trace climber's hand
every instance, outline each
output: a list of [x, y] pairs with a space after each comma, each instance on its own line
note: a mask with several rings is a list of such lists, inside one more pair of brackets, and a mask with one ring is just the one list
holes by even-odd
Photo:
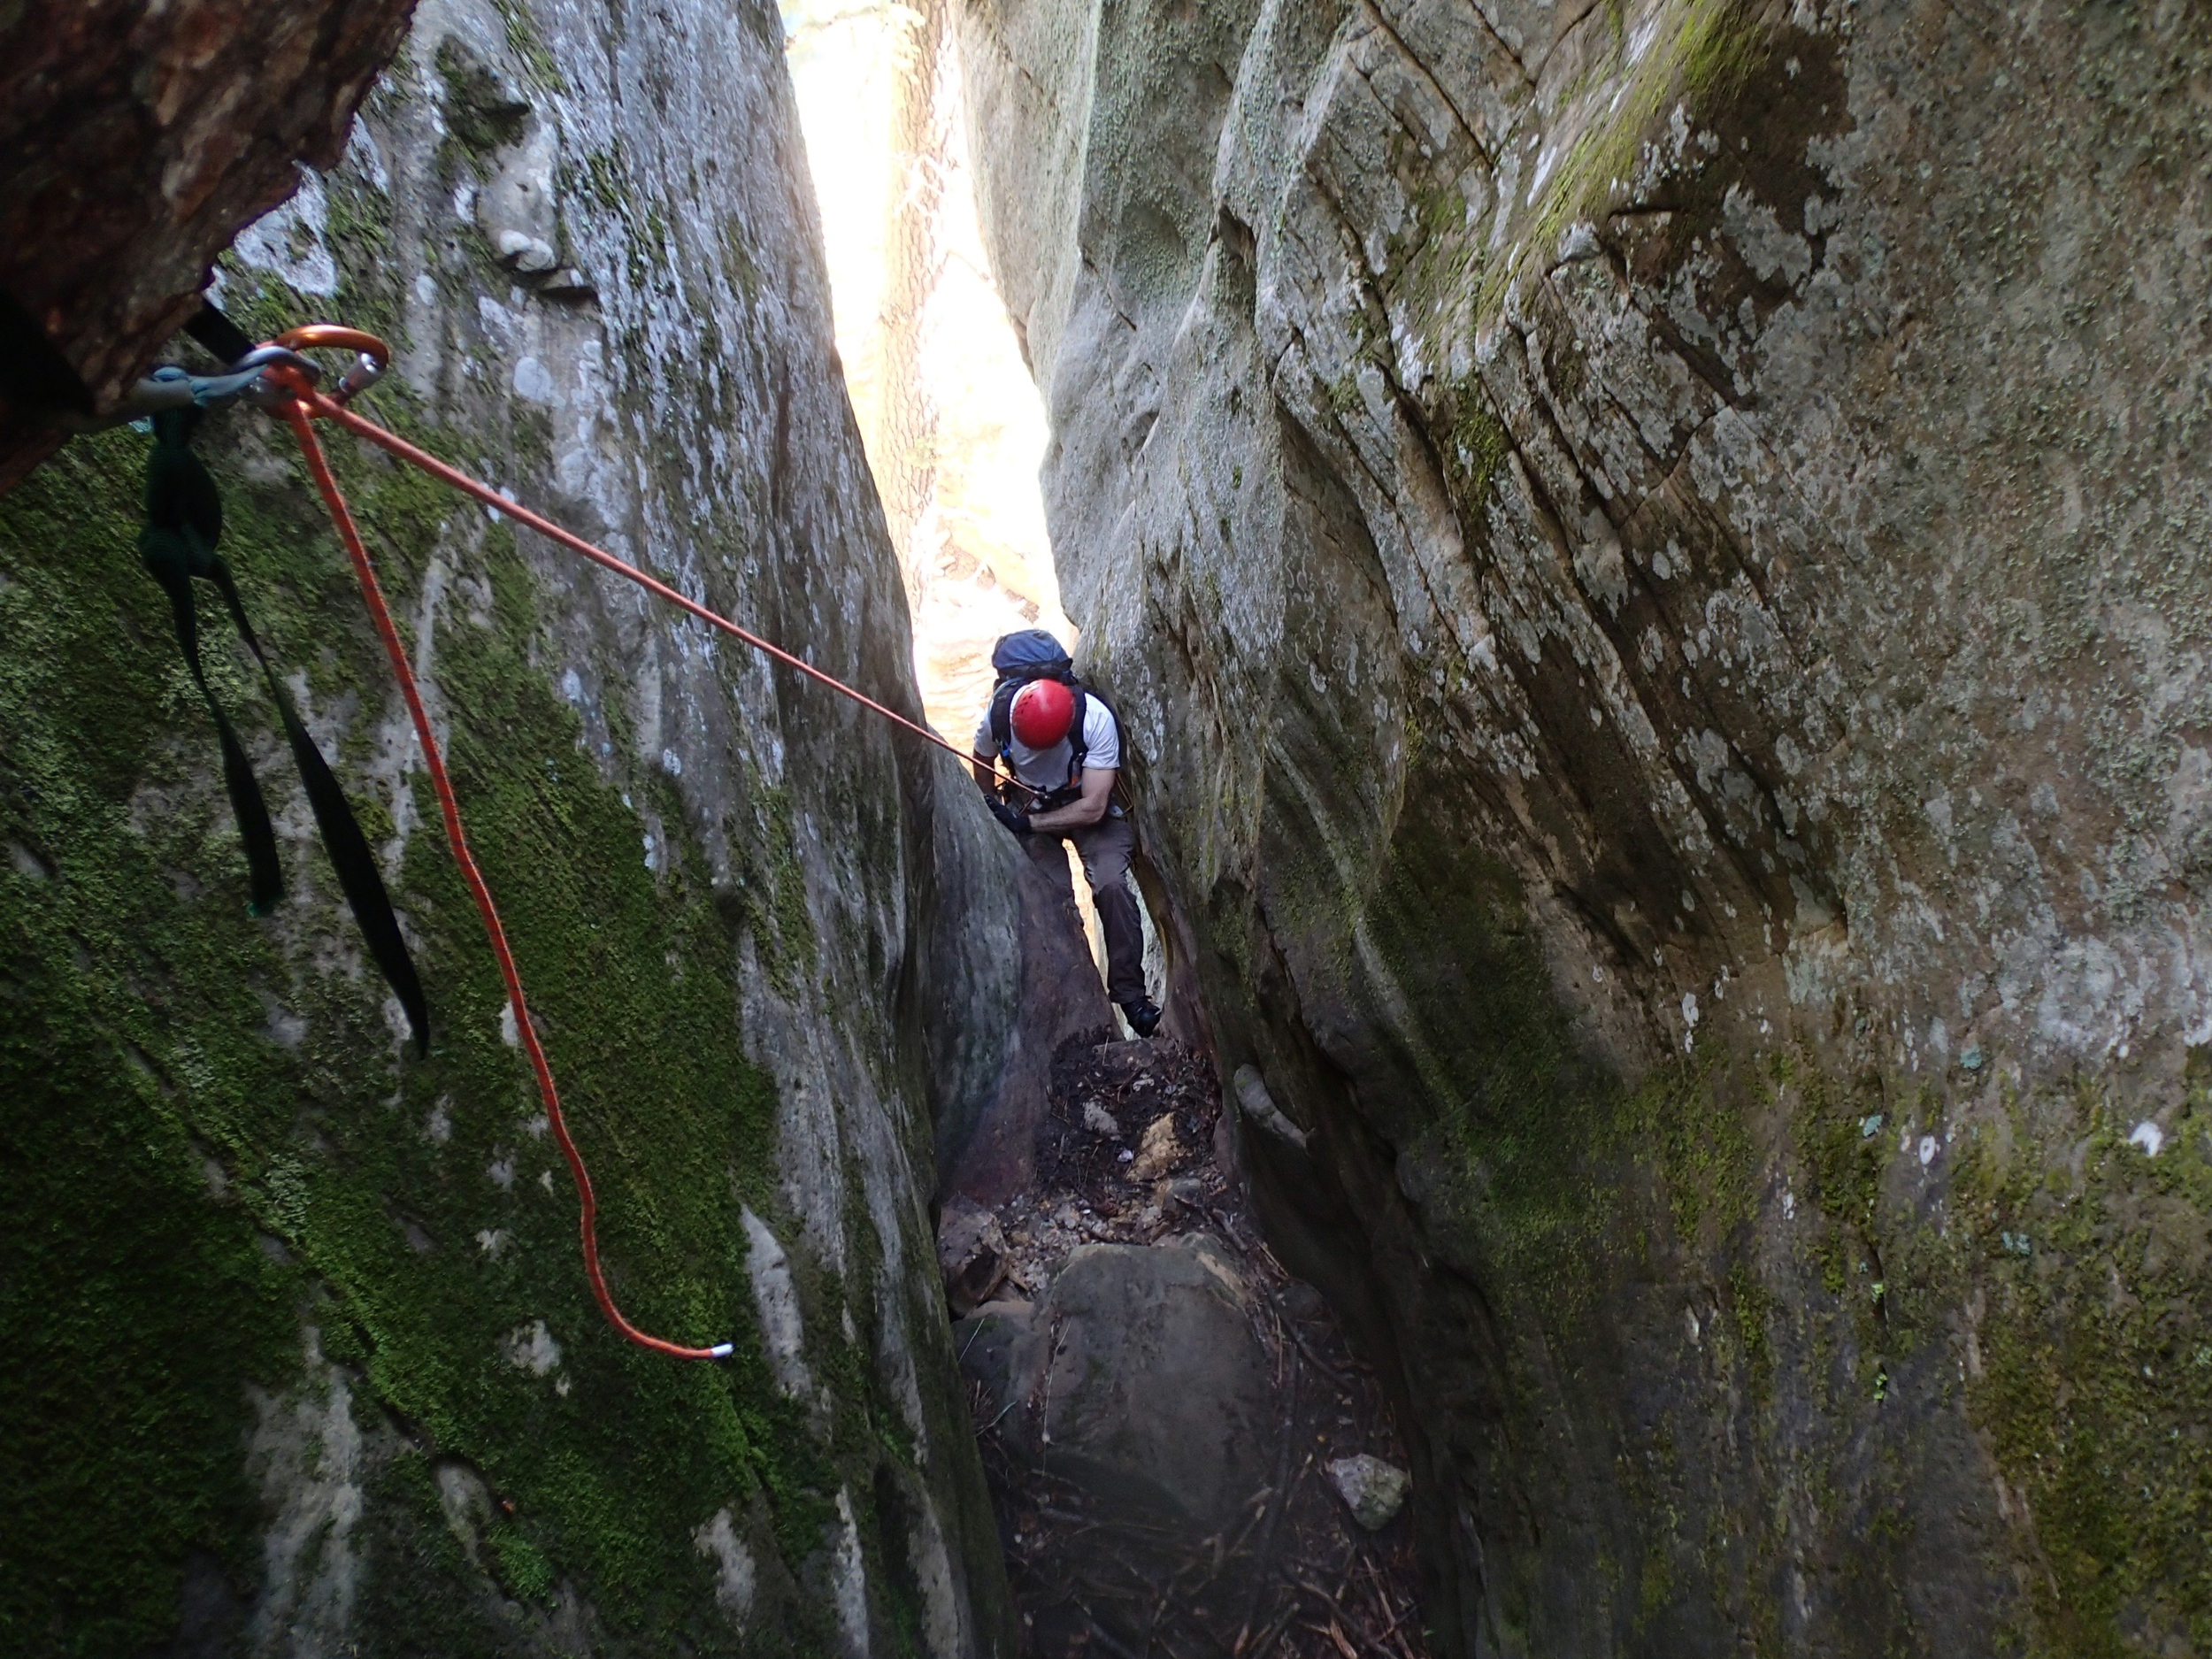
[[989, 804], [993, 815], [1017, 836], [1027, 836], [1033, 832], [1029, 816], [1018, 810], [1003, 800], [994, 800]]

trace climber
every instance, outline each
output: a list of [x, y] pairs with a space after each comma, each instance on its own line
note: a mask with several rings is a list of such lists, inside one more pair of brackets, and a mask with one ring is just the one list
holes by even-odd
[[[991, 810], [1040, 864], [1051, 868], [1064, 861], [1064, 842], [1073, 842], [1090, 885], [1108, 957], [1108, 991], [1138, 1038], [1151, 1037], [1163, 1015], [1146, 992], [1139, 904], [1126, 880], [1135, 845], [1134, 829], [1113, 796], [1122, 759], [1118, 722], [1109, 705], [1074, 678], [1069, 657], [1049, 632], [1032, 628], [1002, 636], [992, 653], [998, 682], [974, 737], [973, 775], [990, 800]], [[1022, 806], [1009, 797], [1016, 791], [996, 772], [995, 760], [1003, 759], [1021, 786]]]

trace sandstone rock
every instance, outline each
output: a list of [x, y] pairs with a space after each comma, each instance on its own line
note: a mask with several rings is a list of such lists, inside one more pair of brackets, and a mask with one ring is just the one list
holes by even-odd
[[1180, 1235], [1162, 1241], [1158, 1248], [1180, 1250], [1192, 1256], [1239, 1307], [1250, 1308], [1254, 1292], [1233, 1254], [1220, 1239], [1210, 1233], [1200, 1232]]
[[[326, 167], [339, 157], [357, 107], [398, 45], [414, 0], [205, 0], [192, 5], [148, 6], [140, 0], [48, 0], [12, 8], [0, 21], [0, 284], [105, 407], [125, 390], [196, 307], [209, 262], [243, 226], [294, 191], [300, 161]], [[58, 442], [25, 411], [0, 407], [0, 492]]]
[[[197, 445], [227, 497], [226, 551], [249, 609], [373, 840], [428, 991], [436, 1046], [427, 1063], [400, 1055], [258, 689], [234, 678], [228, 634], [202, 637], [268, 794], [292, 892], [274, 916], [250, 918], [212, 733], [196, 698], [180, 703], [167, 605], [129, 555], [145, 442], [127, 429], [77, 440], [0, 499], [0, 616], [16, 646], [0, 692], [0, 931], [12, 940], [0, 1091], [19, 1102], [8, 1148], [36, 1167], [0, 1278], [45, 1286], [48, 1312], [12, 1312], [0, 1418], [42, 1422], [64, 1459], [0, 1476], [11, 1610], [49, 1647], [88, 1654], [727, 1650], [761, 1641], [804, 1654], [1011, 1652], [1015, 1640], [928, 1225], [932, 1105], [988, 1095], [1019, 1011], [1011, 885], [941, 905], [938, 870], [1006, 838], [956, 769], [543, 543], [326, 431], [449, 752], [476, 856], [498, 901], [596, 1187], [605, 1272], [626, 1313], [658, 1335], [747, 1348], [712, 1374], [629, 1348], [595, 1309], [576, 1250], [576, 1198], [503, 1022], [484, 941], [449, 864], [402, 708], [329, 526], [280, 429], [242, 407], [205, 422]], [[902, 595], [832, 350], [827, 289], [772, 7], [681, 0], [626, 11], [549, 0], [434, 0], [348, 143], [342, 111], [367, 86], [364, 46], [397, 7], [298, 4], [0, 7], [0, 44], [60, 19], [94, 81], [39, 46], [30, 66], [96, 102], [64, 113], [81, 152], [0, 142], [1, 209], [31, 168], [92, 243], [131, 220], [99, 260], [9, 226], [6, 280], [50, 253], [53, 303], [129, 348], [235, 221], [242, 188], [301, 188], [223, 261], [223, 302], [250, 329], [327, 317], [384, 328], [397, 360], [363, 408], [811, 657], [880, 702], [918, 713]], [[492, 256], [469, 192], [534, 130], [590, 188], [521, 226], [598, 279], [598, 304], [549, 303]], [[477, 1548], [456, 1548], [438, 1509], [438, 1468], [498, 1471]], [[766, 1488], [803, 1483], [813, 1523], [780, 1528]], [[230, 1607], [230, 1628], [179, 1631], [184, 1586], [190, 1603]], [[190, 1363], [149, 1370], [120, 1363], [122, 1336]], [[283, 134], [313, 142], [324, 169], [295, 175]]]
[[949, 764], [941, 773], [948, 804], [935, 812], [919, 904], [927, 950], [920, 965], [924, 1001], [958, 1013], [928, 1021], [926, 1033], [936, 1163], [941, 1185], [987, 1204], [1001, 1203], [1031, 1187], [1053, 1058], [1068, 1045], [1094, 1041], [1110, 1028], [1113, 1015], [1082, 933], [1066, 868], [1049, 872], [1016, 847], [1011, 837], [983, 810], [972, 784]]
[[554, 250], [559, 235], [558, 206], [554, 182], [558, 159], [556, 134], [550, 126], [536, 120], [526, 103], [518, 101], [515, 119], [533, 127], [524, 142], [499, 150], [488, 159], [488, 176], [477, 191], [476, 210], [479, 226], [503, 264], [524, 273], [549, 273], [558, 262]]
[[550, 243], [529, 237], [518, 231], [509, 230], [502, 233], [494, 242], [503, 264], [518, 273], [534, 274], [550, 272], [558, 261]]
[[1009, 1270], [1007, 1243], [995, 1216], [970, 1200], [956, 1197], [945, 1205], [939, 1225], [937, 1246], [948, 1300], [956, 1318], [987, 1300], [1004, 1280]]
[[1257, 1069], [1248, 1064], [1238, 1069], [1233, 1077], [1233, 1094], [1240, 1109], [1248, 1119], [1270, 1133], [1302, 1151], [1306, 1149], [1306, 1133], [1283, 1114], [1270, 1094]]
[[1076, 1250], [1037, 1306], [1010, 1354], [1010, 1393], [1030, 1409], [1020, 1428], [1034, 1455], [1136, 1519], [1189, 1526], [1201, 1533], [1222, 1524], [1264, 1482], [1273, 1450], [1264, 1356], [1235, 1297], [1199, 1250], [1090, 1244]]
[[538, 291], [543, 297], [565, 299], [586, 299], [596, 296], [596, 289], [590, 279], [576, 267], [567, 266], [556, 271], [540, 284]]
[[[1052, 415], [1046, 504], [1084, 670], [1113, 700], [1146, 764], [1140, 816], [1225, 1051], [1248, 1056], [1330, 1167], [1251, 1159], [1274, 1246], [1401, 1365], [1428, 1482], [1416, 1498], [1442, 1652], [1722, 1652], [1763, 1637], [1876, 1655], [1899, 1629], [1937, 1649], [2199, 1647], [2178, 1609], [2200, 1469], [2170, 1456], [2201, 1415], [2171, 1372], [2170, 1341], [2212, 1345], [2200, 1296], [2172, 1262], [2139, 1288], [2128, 1238], [2208, 1225], [2205, 1201], [2112, 1132], [2178, 1105], [2211, 1025], [2212, 759], [2211, 425], [2176, 413], [2202, 405], [2212, 272], [2198, 256], [2212, 42], [2188, 8], [1754, 5], [1213, 0], [1179, 7], [1002, 0], [960, 13], [987, 236]], [[2085, 1410], [2140, 1544], [2079, 1521], [2055, 1445], [2085, 1444]], [[1633, 1556], [1672, 1592], [1632, 1639], [1596, 1585]], [[2116, 1282], [2184, 1322], [2158, 1338], [2111, 1315]], [[1726, 1570], [1690, 1539], [1771, 1537]], [[1911, 1545], [1870, 1542], [1875, 1515], [1910, 1525]], [[1947, 1248], [1901, 1291], [1932, 1227]]]
[[1371, 1532], [1388, 1524], [1400, 1512], [1411, 1481], [1407, 1472], [1379, 1458], [1363, 1453], [1328, 1463], [1328, 1477], [1360, 1525]]
[[982, 1384], [992, 1404], [991, 1417], [996, 1418], [1019, 1402], [1020, 1391], [1034, 1379], [1017, 1370], [1017, 1354], [1033, 1327], [1035, 1308], [1031, 1302], [1010, 1299], [987, 1302], [955, 1324], [952, 1339], [963, 1372]]

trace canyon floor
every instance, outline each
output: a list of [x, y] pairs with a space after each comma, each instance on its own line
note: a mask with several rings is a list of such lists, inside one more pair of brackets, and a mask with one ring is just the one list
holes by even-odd
[[1387, 1494], [1391, 1517], [1372, 1530], [1357, 1520], [1332, 1469], [1363, 1457], [1399, 1470], [1406, 1461], [1379, 1378], [1356, 1356], [1320, 1294], [1285, 1272], [1245, 1209], [1214, 1071], [1184, 1047], [1164, 1040], [1077, 1047], [1055, 1066], [1033, 1188], [992, 1210], [956, 1203], [941, 1233], [956, 1308], [984, 1295], [955, 1330], [1028, 1654], [1180, 1659], [1204, 1655], [1426, 1657], [1417, 1603], [1418, 1570], [1402, 1490]]

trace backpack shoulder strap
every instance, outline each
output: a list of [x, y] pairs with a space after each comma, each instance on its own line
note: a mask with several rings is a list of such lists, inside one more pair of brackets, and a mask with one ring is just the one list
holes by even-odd
[[1011, 723], [1010, 710], [1014, 695], [1025, 681], [1009, 675], [1001, 679], [995, 687], [987, 715], [989, 728], [1001, 757], [1010, 761]]
[[1069, 741], [1071, 744], [1071, 775], [1080, 772], [1086, 764], [1087, 749], [1086, 725], [1088, 709], [1089, 694], [1084, 685], [1070, 677], [1067, 681], [1073, 696], [1072, 716], [1069, 732]]

